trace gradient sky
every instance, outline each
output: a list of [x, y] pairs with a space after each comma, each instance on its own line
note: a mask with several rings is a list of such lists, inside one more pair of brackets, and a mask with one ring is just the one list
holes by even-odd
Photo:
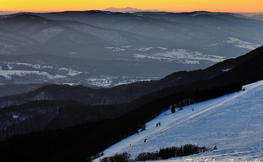
[[0, 0], [0, 11], [23, 11], [32, 12], [69, 11], [98, 10], [102, 10], [106, 8], [112, 7], [117, 8], [122, 8], [131, 7], [146, 10], [151, 10], [156, 9], [162, 11], [186, 11], [198, 11], [202, 10], [216, 12], [263, 12], [263, 0]]

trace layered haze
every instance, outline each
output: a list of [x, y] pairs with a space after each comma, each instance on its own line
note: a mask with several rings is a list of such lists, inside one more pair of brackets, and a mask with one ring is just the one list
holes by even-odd
[[[262, 45], [263, 43], [263, 22], [236, 14], [227, 13], [199, 12], [176, 13], [158, 12], [144, 12], [126, 13], [92, 10], [94, 11], [76, 12], [36, 13], [20, 13], [8, 15], [2, 15], [0, 19], [0, 79], [2, 88], [7, 85], [43, 84], [60, 84], [79, 85], [101, 87], [110, 87], [130, 83], [137, 81], [146, 81], [158, 79], [176, 71], [202, 69], [229, 58], [234, 58], [244, 54]], [[12, 91], [7, 93], [12, 95]]]

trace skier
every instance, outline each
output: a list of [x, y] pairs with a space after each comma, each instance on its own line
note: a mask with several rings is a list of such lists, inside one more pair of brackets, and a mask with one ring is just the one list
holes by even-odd
[[217, 146], [215, 144], [214, 150], [218, 149], [217, 148]]

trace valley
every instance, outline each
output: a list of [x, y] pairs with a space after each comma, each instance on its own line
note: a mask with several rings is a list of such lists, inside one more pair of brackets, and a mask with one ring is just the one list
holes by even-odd
[[[80, 85], [92, 87], [112, 87], [133, 82], [160, 79], [174, 72], [185, 70], [190, 70], [203, 69], [221, 61], [231, 58], [235, 58], [248, 52], [262, 45], [263, 30], [262, 29], [263, 22], [235, 14], [227, 13], [198, 12], [180, 13], [152, 12], [123, 13], [104, 11], [95, 11], [72, 12], [44, 13], [20, 13], [0, 16], [0, 86], [4, 89], [6, 85], [22, 84], [28, 87], [31, 84], [65, 84]], [[1, 96], [23, 93], [28, 91], [24, 89], [21, 91], [5, 93], [1, 92]]]
[[[201, 11], [177, 13], [165, 12], [141, 12], [126, 13], [95, 10], [88, 11], [74, 11], [43, 13], [24, 12], [0, 16], [0, 147], [1, 161], [87, 161], [89, 157], [100, 154], [103, 158], [127, 151], [133, 159], [142, 152], [155, 152], [162, 148], [190, 144], [212, 148], [217, 145], [219, 149], [183, 157], [176, 157], [162, 161], [182, 161], [186, 158], [201, 161], [213, 159], [221, 161], [230, 159], [241, 160], [262, 160], [261, 104], [263, 72], [263, 21], [259, 20], [260, 16], [248, 17], [239, 14]], [[176, 112], [170, 112], [173, 106]], [[147, 129], [142, 131], [145, 124]]]

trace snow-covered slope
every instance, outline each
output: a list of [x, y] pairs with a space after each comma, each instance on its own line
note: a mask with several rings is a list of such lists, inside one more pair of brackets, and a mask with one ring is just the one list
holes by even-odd
[[[148, 123], [145, 131], [139, 133], [129, 137], [110, 147], [104, 151], [105, 155], [103, 156], [111, 156], [117, 153], [127, 152], [131, 154], [133, 158], [143, 152], [152, 152], [160, 150], [158, 149], [174, 146], [180, 146], [184, 144], [195, 144], [199, 146], [204, 146], [212, 148], [217, 145], [217, 150], [210, 151], [185, 157], [174, 158], [167, 160], [159, 160], [162, 161], [166, 161], [181, 162], [187, 159], [192, 159], [199, 162], [207, 160], [210, 161], [228, 161], [231, 159], [235, 161], [246, 160], [258, 161], [263, 159], [263, 86], [263, 80], [255, 83], [244, 86], [245, 90], [227, 95], [218, 98], [187, 106], [173, 114], [172, 115], [170, 110], [163, 113]], [[156, 127], [156, 125], [160, 121], [162, 126]], [[143, 142], [145, 138], [148, 142]]]

